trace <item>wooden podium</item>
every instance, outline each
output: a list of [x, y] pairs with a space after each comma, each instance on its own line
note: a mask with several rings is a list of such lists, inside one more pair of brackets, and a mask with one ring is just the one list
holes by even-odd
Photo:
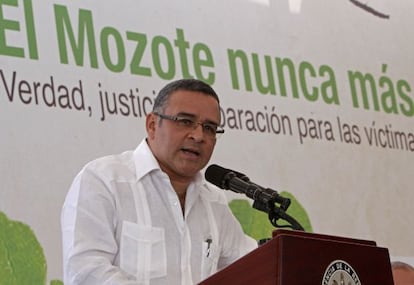
[[385, 248], [377, 247], [375, 242], [348, 238], [286, 230], [275, 230], [271, 240], [232, 264], [203, 281], [199, 285], [240, 285], [244, 284], [255, 285], [332, 285], [336, 284], [353, 285], [393, 285], [393, 281], [388, 250]]

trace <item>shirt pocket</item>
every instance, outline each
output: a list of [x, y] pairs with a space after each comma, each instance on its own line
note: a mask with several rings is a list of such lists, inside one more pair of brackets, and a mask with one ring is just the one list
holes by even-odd
[[205, 279], [217, 271], [218, 257], [219, 248], [211, 240], [207, 240], [203, 242], [202, 247], [201, 269], [201, 280]]
[[129, 274], [136, 276], [138, 282], [147, 283], [154, 278], [165, 277], [167, 273], [167, 265], [165, 239], [165, 233], [163, 228], [152, 227], [139, 225], [128, 221], [124, 221], [122, 227], [120, 250], [120, 267]]

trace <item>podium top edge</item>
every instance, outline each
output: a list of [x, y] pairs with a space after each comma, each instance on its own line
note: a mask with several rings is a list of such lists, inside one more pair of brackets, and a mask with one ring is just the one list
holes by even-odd
[[329, 240], [333, 241], [351, 243], [364, 245], [371, 246], [377, 246], [376, 242], [371, 240], [356, 239], [354, 238], [346, 237], [331, 235], [316, 233], [311, 233], [302, 231], [282, 229], [277, 229], [273, 231], [272, 236], [274, 238], [280, 238], [278, 237], [288, 236], [304, 238], [324, 240]]

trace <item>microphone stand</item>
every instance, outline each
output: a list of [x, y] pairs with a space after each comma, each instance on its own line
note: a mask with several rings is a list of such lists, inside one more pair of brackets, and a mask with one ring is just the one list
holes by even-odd
[[[225, 189], [231, 189], [236, 192], [246, 194], [249, 198], [254, 199], [253, 208], [268, 213], [269, 220], [273, 226], [281, 228], [291, 228], [294, 230], [304, 231], [304, 228], [292, 217], [286, 213], [287, 208], [289, 207], [291, 202], [290, 199], [282, 197], [275, 191], [269, 188], [265, 189], [254, 183], [250, 182], [249, 178], [243, 174], [237, 172], [229, 171], [222, 180], [222, 184], [218, 187]], [[288, 222], [288, 225], [280, 225], [276, 223], [280, 218]], [[276, 206], [278, 203], [280, 207]]]
[[[255, 199], [252, 207], [258, 210], [268, 213], [268, 218], [272, 225], [279, 228], [290, 228], [294, 230], [304, 231], [304, 229], [296, 219], [286, 213], [286, 211], [290, 204], [290, 199], [285, 199], [286, 202], [282, 203], [279, 208], [276, 204], [276, 199], [271, 199], [266, 203], [261, 202]], [[281, 225], [276, 222], [281, 219], [289, 223], [287, 225]]]

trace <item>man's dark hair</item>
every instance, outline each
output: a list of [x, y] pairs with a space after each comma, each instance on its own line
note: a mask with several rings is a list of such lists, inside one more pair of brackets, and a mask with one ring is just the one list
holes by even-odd
[[154, 101], [153, 112], [162, 112], [168, 101], [170, 95], [179, 90], [191, 91], [200, 92], [212, 97], [216, 99], [219, 104], [219, 97], [211, 86], [207, 84], [202, 81], [195, 79], [182, 79], [180, 80], [174, 81], [168, 84], [160, 90], [157, 96]]

